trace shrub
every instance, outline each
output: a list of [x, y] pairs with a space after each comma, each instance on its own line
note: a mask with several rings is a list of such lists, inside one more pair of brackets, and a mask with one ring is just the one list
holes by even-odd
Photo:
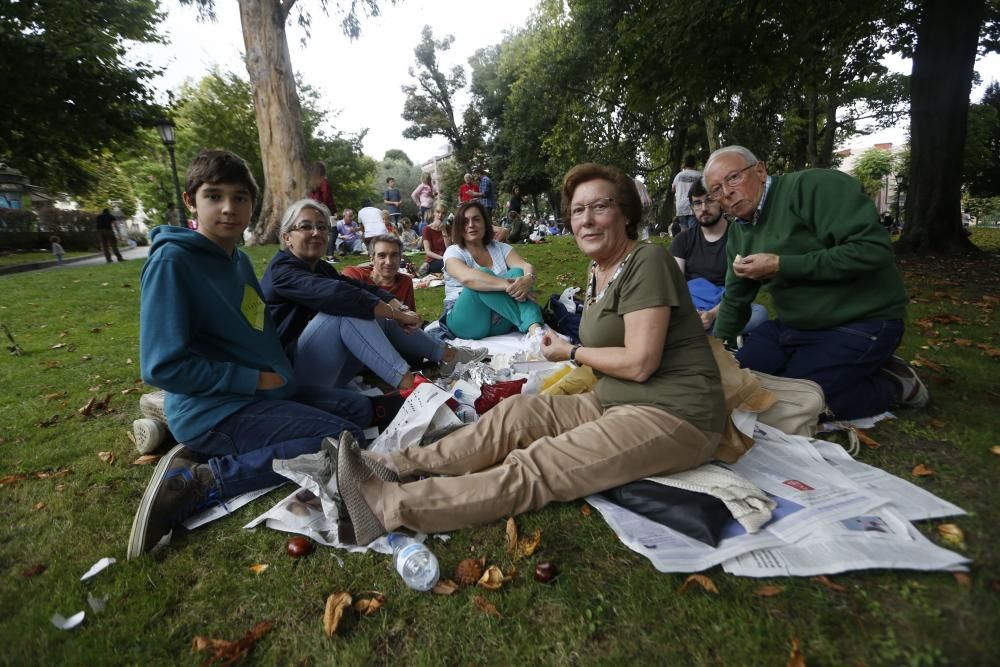
[[0, 230], [4, 231], [13, 232], [35, 231], [39, 217], [32, 209], [12, 209], [0, 208]]
[[41, 210], [39, 225], [42, 231], [57, 232], [84, 231], [94, 231], [94, 223], [97, 213], [85, 210], [66, 210], [48, 207]]

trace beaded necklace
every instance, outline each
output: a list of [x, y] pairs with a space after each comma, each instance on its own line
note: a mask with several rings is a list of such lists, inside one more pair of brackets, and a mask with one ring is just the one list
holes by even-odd
[[597, 280], [596, 272], [597, 266], [596, 261], [592, 261], [590, 267], [590, 278], [588, 282], [585, 300], [585, 308], [601, 300], [607, 291], [621, 273], [634, 252], [634, 247], [622, 260], [608, 282], [596, 297], [595, 295]]

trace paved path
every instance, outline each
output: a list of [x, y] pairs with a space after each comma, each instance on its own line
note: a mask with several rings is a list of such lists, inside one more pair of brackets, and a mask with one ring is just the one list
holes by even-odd
[[[61, 266], [54, 260], [5, 267], [9, 271], [0, 271], [0, 275], [11, 275], [30, 271], [49, 270], [57, 270], [62, 271], [78, 267], [101, 265], [107, 263], [102, 252], [92, 255], [73, 260], [68, 260]], [[119, 250], [126, 261], [144, 261], [149, 251], [149, 246], [138, 246], [134, 248], [123, 248]]]

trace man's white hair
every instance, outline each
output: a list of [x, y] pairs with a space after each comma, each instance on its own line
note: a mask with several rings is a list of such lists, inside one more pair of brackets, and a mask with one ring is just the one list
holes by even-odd
[[748, 166], [753, 166], [759, 162], [758, 158], [748, 149], [742, 146], [736, 145], [731, 145], [717, 149], [711, 153], [706, 163], [702, 173], [702, 184], [708, 189], [704, 176], [718, 159], [726, 155], [733, 154], [740, 156]]

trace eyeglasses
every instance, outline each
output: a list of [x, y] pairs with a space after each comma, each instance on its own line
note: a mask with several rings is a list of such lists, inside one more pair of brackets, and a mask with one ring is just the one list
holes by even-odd
[[709, 190], [707, 201], [712, 202], [717, 202], [721, 200], [724, 188], [731, 190], [740, 185], [746, 180], [746, 172], [758, 164], [754, 163], [731, 173], [723, 178], [721, 183], [717, 184]]
[[572, 220], [581, 220], [586, 214], [587, 209], [591, 210], [595, 217], [602, 217], [608, 214], [615, 199], [610, 197], [596, 199], [588, 204], [581, 204], [573, 206], [570, 211]]
[[311, 234], [315, 231], [321, 234], [327, 234], [330, 230], [330, 226], [325, 223], [302, 222], [297, 224], [292, 230], [304, 232], [306, 234]]
[[706, 209], [712, 204], [717, 203], [716, 201], [707, 197], [704, 199], [691, 200], [691, 207], [694, 212], [699, 210]]

